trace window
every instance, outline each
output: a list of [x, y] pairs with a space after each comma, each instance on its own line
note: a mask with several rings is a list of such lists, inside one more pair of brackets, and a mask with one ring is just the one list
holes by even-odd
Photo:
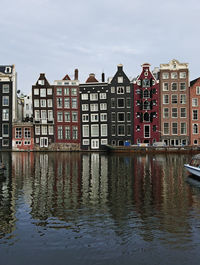
[[130, 86], [126, 86], [126, 93], [130, 93]]
[[70, 109], [68, 108], [70, 108], [70, 98], [66, 98], [65, 96], [64, 101], [64, 108]]
[[169, 109], [168, 108], [164, 108], [163, 111], [163, 118], [169, 118]]
[[98, 137], [99, 135], [99, 125], [91, 125], [91, 137]]
[[39, 110], [35, 110], [35, 120], [38, 121], [40, 120], [40, 111]]
[[70, 112], [64, 112], [65, 123], [66, 122], [70, 122]]
[[91, 122], [98, 122], [98, 114], [91, 114]]
[[145, 91], [144, 89], [143, 98], [150, 98], [150, 91], [146, 89]]
[[2, 146], [9, 146], [9, 140], [7, 139], [3, 139], [2, 142]]
[[123, 77], [118, 77], [118, 83], [123, 83]]
[[172, 108], [172, 118], [177, 118], [178, 117], [178, 113], [177, 108]]
[[62, 88], [57, 88], [56, 91], [56, 95], [60, 96], [61, 94], [62, 96]]
[[9, 106], [9, 96], [3, 96], [2, 99], [2, 105], [5, 106]]
[[198, 144], [198, 141], [195, 139], [194, 138], [193, 144], [196, 145]]
[[198, 134], [198, 124], [192, 124], [193, 130], [193, 134]]
[[40, 91], [40, 97], [46, 97], [46, 88], [41, 88]]
[[185, 83], [180, 83], [180, 91], [182, 91], [186, 90], [186, 83], [184, 82]]
[[69, 88], [64, 88], [64, 95], [65, 95], [69, 96]]
[[78, 138], [78, 127], [76, 126], [72, 126], [72, 138], [73, 140], [77, 140]]
[[186, 133], [186, 123], [181, 123], [181, 135], [185, 135]]
[[125, 126], [123, 125], [118, 125], [118, 136], [124, 136], [125, 134]]
[[2, 124], [2, 136], [4, 137], [8, 137], [9, 135], [9, 124]]
[[127, 135], [129, 135], [130, 137], [131, 133], [131, 125], [127, 125]]
[[40, 126], [35, 126], [35, 133], [36, 135], [40, 135]]
[[63, 139], [63, 127], [62, 126], [58, 126], [57, 131], [58, 138], [59, 140]]
[[124, 94], [124, 87], [117, 87], [117, 94]]
[[71, 94], [72, 96], [76, 96], [77, 94], [77, 88], [71, 88]]
[[150, 87], [150, 80], [148, 79], [144, 79], [143, 78], [142, 83], [143, 88], [146, 87]]
[[115, 116], [116, 118], [115, 113], [116, 112], [112, 112], [111, 115], [111, 121], [114, 122], [115, 122]]
[[172, 134], [174, 135], [178, 134], [178, 124], [176, 123], [172, 123]]
[[88, 94], [81, 94], [81, 99], [84, 100], [88, 100]]
[[192, 107], [197, 107], [198, 105], [198, 98], [192, 98]]
[[54, 133], [54, 127], [51, 125], [48, 126], [49, 135], [53, 135]]
[[169, 84], [167, 83], [163, 83], [163, 91], [169, 91]]
[[48, 99], [47, 102], [48, 107], [51, 108], [52, 106], [52, 99]]
[[2, 89], [3, 87], [3, 93], [9, 93], [9, 84], [3, 84]]
[[58, 98], [56, 98], [57, 104], [57, 108], [62, 108], [62, 98], [60, 97]]
[[178, 77], [178, 73], [176, 72], [172, 72], [171, 75], [172, 80], [173, 79], [177, 79]]
[[164, 79], [169, 79], [169, 73], [165, 72], [163, 72], [162, 77]]
[[9, 109], [3, 109], [2, 112], [2, 120], [4, 121], [8, 121], [9, 119]]
[[105, 145], [108, 144], [108, 140], [106, 139], [101, 139], [101, 145]]
[[42, 129], [42, 135], [47, 135], [47, 126], [45, 126], [43, 125], [41, 129]]
[[115, 87], [111, 87], [111, 93], [115, 93]]
[[89, 140], [88, 139], [84, 139], [83, 141], [83, 145], [89, 145]]
[[62, 122], [63, 120], [63, 113], [61, 112], [57, 112], [57, 120], [58, 122]]
[[116, 133], [116, 129], [115, 125], [112, 125], [111, 128], [111, 134], [113, 137]]
[[68, 140], [72, 137], [70, 135], [71, 133], [70, 126], [65, 126], [65, 139]]
[[47, 114], [46, 110], [41, 110], [41, 118], [42, 120], [46, 120], [47, 118]]
[[91, 104], [90, 106], [90, 110], [93, 111], [98, 111], [98, 104]]
[[186, 72], [180, 72], [179, 75], [181, 79], [186, 78]]
[[39, 90], [40, 89], [36, 88], [34, 90], [34, 95], [39, 95]]
[[198, 110], [192, 110], [192, 119], [194, 120], [198, 120]]
[[28, 140], [29, 141], [25, 140], [24, 143], [24, 145], [30, 145], [30, 141]]
[[150, 125], [144, 125], [144, 136], [145, 138], [149, 138], [150, 136]]
[[82, 126], [83, 132], [83, 137], [89, 137], [89, 125], [84, 125]]
[[150, 102], [149, 101], [145, 101], [143, 105], [143, 109], [146, 110], [150, 110], [151, 106], [150, 107]]
[[89, 115], [87, 114], [83, 114], [82, 117], [82, 122], [88, 122], [89, 120]]
[[42, 107], [46, 107], [46, 100], [45, 99], [41, 99], [40, 102], [40, 106]]
[[48, 110], [48, 120], [51, 121], [53, 120], [53, 110]]
[[107, 121], [107, 114], [105, 113], [101, 113], [100, 116], [100, 120], [104, 122], [105, 121]]
[[100, 110], [107, 110], [107, 103], [100, 103]]
[[102, 137], [107, 136], [107, 124], [102, 124], [101, 127], [101, 135]]
[[91, 93], [90, 96], [90, 100], [93, 101], [97, 101], [98, 99], [98, 94], [96, 93]]
[[164, 133], [162, 134], [167, 135], [169, 134], [169, 123], [164, 123], [163, 125], [164, 129]]
[[130, 108], [131, 106], [131, 98], [127, 98], [126, 100], [127, 108]]
[[16, 129], [15, 127], [15, 138], [17, 139], [22, 138], [22, 128], [17, 127]]
[[72, 122], [77, 122], [78, 120], [78, 113], [76, 112], [72, 112]]
[[182, 118], [186, 118], [186, 108], [181, 108], [181, 112], [180, 117]]
[[172, 104], [177, 104], [178, 102], [178, 96], [176, 95], [172, 95], [172, 96], [171, 100]]
[[115, 108], [115, 98], [111, 98], [111, 108]]
[[34, 99], [34, 106], [35, 108], [39, 107], [39, 99]]
[[106, 93], [100, 93], [100, 99], [106, 99], [107, 97]]
[[200, 95], [200, 86], [197, 86], [196, 89], [196, 94], [199, 95]]
[[117, 114], [118, 118], [118, 122], [124, 122], [125, 120], [125, 114], [123, 113], [118, 112]]
[[24, 138], [28, 138], [27, 139], [31, 138], [31, 129], [29, 128], [24, 128]]
[[77, 98], [72, 98], [71, 100], [73, 110], [74, 109], [78, 108], [77, 107]]
[[172, 83], [171, 86], [171, 90], [173, 91], [177, 91], [177, 83]]
[[180, 104], [186, 104], [186, 95], [185, 94], [181, 94], [180, 97]]
[[82, 104], [82, 111], [88, 111], [89, 109], [89, 108], [88, 104]]
[[40, 85], [44, 85], [44, 80], [38, 80], [38, 84]]
[[47, 88], [47, 95], [52, 95], [52, 88]]
[[127, 121], [130, 122], [131, 120], [131, 113], [129, 112], [127, 112]]
[[122, 98], [118, 98], [117, 100], [117, 104], [118, 108], [123, 108], [124, 106], [124, 99]]
[[163, 96], [163, 104], [169, 104], [169, 95], [165, 94]]

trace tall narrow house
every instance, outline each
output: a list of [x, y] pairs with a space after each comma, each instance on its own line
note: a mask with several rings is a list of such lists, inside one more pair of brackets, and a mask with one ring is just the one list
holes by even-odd
[[182, 145], [189, 145], [189, 82], [189, 71], [187, 63], [181, 63], [177, 60], [173, 59], [167, 64], [160, 64], [160, 106], [161, 134], [161, 140], [167, 145], [175, 146]]
[[123, 70], [123, 65], [119, 64], [117, 68], [117, 72], [111, 80], [108, 85], [108, 125], [108, 140], [110, 145], [122, 146], [127, 145], [133, 144], [133, 89], [131, 89], [131, 84], [129, 79], [126, 75]]
[[96, 79], [94, 74], [90, 74], [88, 78], [84, 84], [80, 84], [79, 89], [80, 93], [81, 117], [81, 133], [82, 137], [81, 142], [81, 148], [84, 150], [98, 150], [102, 149], [104, 145], [108, 143], [108, 107], [107, 103], [108, 97], [108, 86], [105, 81], [104, 74], [102, 74], [102, 81], [100, 82]]
[[16, 94], [17, 84], [15, 66], [13, 65], [1, 65], [0, 68], [0, 109], [1, 113], [0, 118], [0, 150], [7, 149], [11, 149], [12, 147], [12, 122], [14, 122], [17, 118], [17, 92]]
[[79, 92], [78, 69], [75, 69], [74, 81], [67, 75], [61, 80], [54, 81], [54, 107], [55, 129], [55, 142], [58, 148], [64, 150], [68, 149], [79, 150], [80, 148], [80, 109]]
[[50, 144], [54, 142], [54, 124], [53, 103], [53, 86], [51, 86], [46, 78], [44, 73], [41, 73], [40, 76], [35, 85], [32, 86], [32, 90], [33, 110], [33, 114], [34, 134], [35, 132], [34, 141], [37, 149], [38, 148], [44, 148], [49, 147]]
[[160, 138], [160, 133], [159, 110], [159, 83], [151, 72], [150, 69], [150, 64], [146, 63], [142, 65], [142, 72], [136, 80], [134, 86], [134, 144], [146, 143], [151, 145], [155, 142], [158, 142]]

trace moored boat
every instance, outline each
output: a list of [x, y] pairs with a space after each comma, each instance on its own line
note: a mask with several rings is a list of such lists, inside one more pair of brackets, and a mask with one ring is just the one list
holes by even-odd
[[200, 178], [200, 154], [196, 154], [198, 155], [193, 156], [189, 164], [184, 164], [184, 167], [192, 174]]

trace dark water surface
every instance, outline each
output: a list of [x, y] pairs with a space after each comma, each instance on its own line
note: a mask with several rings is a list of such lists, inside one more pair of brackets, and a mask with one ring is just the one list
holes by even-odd
[[200, 182], [190, 179], [182, 165], [190, 160], [191, 155], [109, 155], [94, 153], [90, 154], [68, 153], [2, 153], [2, 158], [7, 167], [6, 178], [0, 181], [0, 265], [50, 265], [75, 264], [79, 265], [112, 264], [146, 264], [150, 265], [171, 264], [200, 264]]

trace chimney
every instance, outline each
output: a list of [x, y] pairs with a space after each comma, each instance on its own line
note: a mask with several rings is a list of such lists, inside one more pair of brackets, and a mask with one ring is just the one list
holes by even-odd
[[75, 69], [74, 80], [78, 80], [78, 69]]
[[118, 66], [118, 70], [121, 70], [122, 72], [123, 68], [123, 65], [122, 64], [118, 64], [117, 68]]
[[105, 75], [106, 74], [102, 73], [102, 82], [105, 82]]

